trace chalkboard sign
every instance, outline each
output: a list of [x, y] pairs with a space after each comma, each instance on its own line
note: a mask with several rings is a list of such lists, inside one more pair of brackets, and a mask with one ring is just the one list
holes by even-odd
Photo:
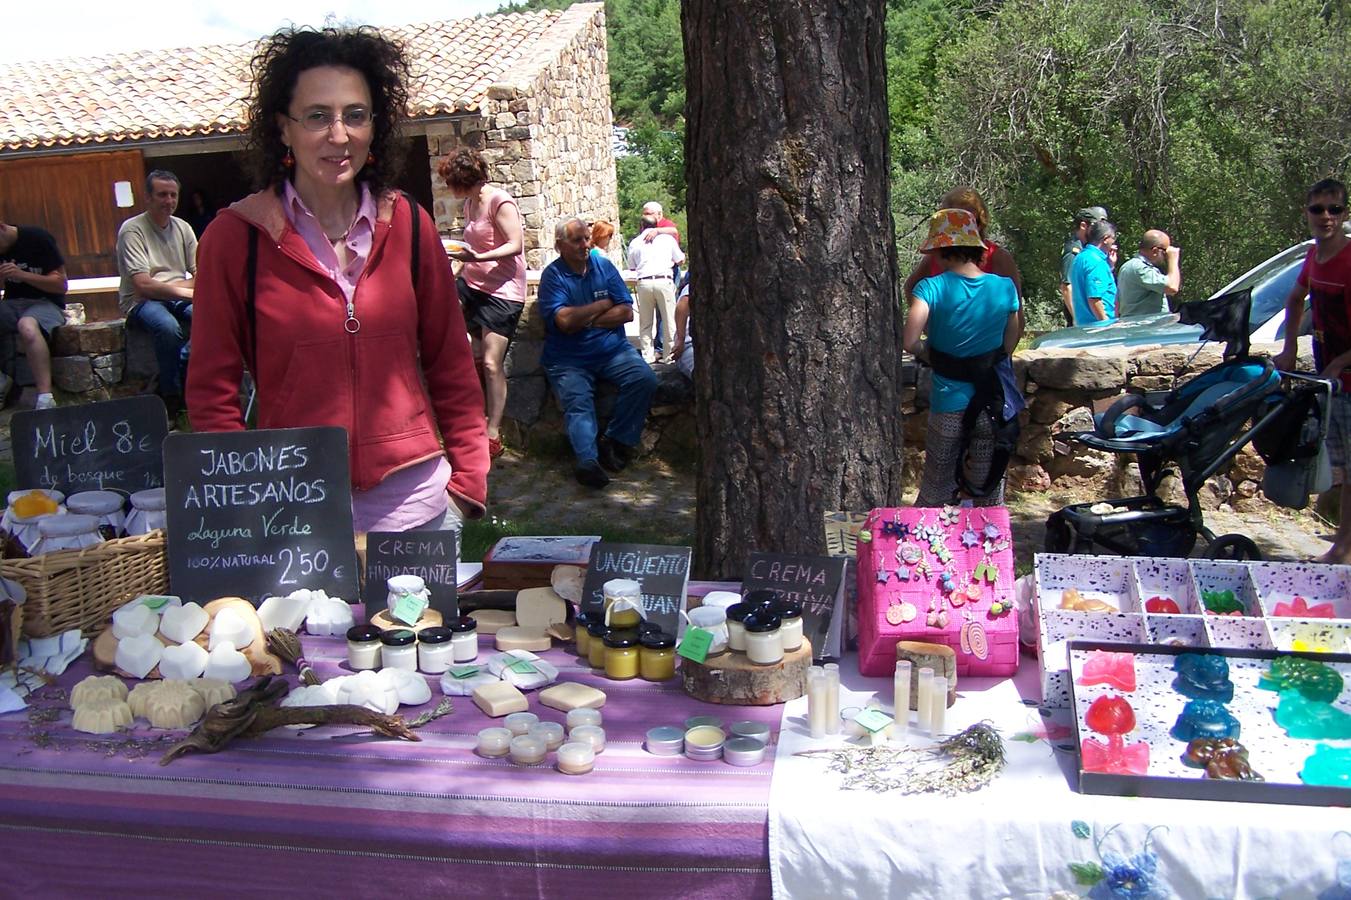
[[756, 589], [772, 589], [783, 597], [802, 602], [804, 634], [811, 643], [815, 659], [838, 659], [842, 651], [844, 616], [843, 594], [845, 579], [846, 559], [839, 558], [779, 554], [753, 551], [748, 560], [742, 585], [743, 594]]
[[168, 432], [165, 406], [159, 398], [152, 395], [15, 413], [10, 424], [17, 485], [22, 488], [47, 488], [69, 493], [92, 490], [119, 490], [130, 493], [164, 485], [162, 445]]
[[457, 560], [455, 532], [442, 530], [398, 532], [368, 532], [366, 544], [365, 584], [363, 596], [368, 617], [386, 606], [387, 597], [387, 578], [397, 575], [415, 575], [422, 578], [429, 591], [431, 608], [442, 613], [446, 621], [457, 616]]
[[658, 623], [664, 631], [673, 636], [677, 634], [681, 612], [685, 607], [692, 549], [688, 547], [613, 543], [601, 541], [593, 545], [583, 587], [581, 610], [593, 612], [604, 610], [603, 585], [612, 579], [630, 579], [640, 582], [647, 620]]
[[352, 521], [346, 432], [337, 426], [219, 433], [173, 434], [164, 441], [168, 556], [172, 591], [187, 601], [203, 602], [222, 596], [243, 596], [256, 604], [269, 595], [283, 595], [299, 588], [322, 589], [330, 595], [351, 601], [357, 600], [357, 568]]

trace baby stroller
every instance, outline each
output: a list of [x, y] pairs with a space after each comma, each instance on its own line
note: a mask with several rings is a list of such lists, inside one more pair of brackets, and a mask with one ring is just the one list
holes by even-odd
[[[1125, 395], [1095, 420], [1095, 430], [1067, 435], [1070, 439], [1099, 450], [1137, 456], [1145, 496], [1071, 505], [1047, 518], [1045, 546], [1049, 552], [1088, 553], [1097, 545], [1112, 553], [1136, 556], [1189, 556], [1199, 534], [1208, 541], [1207, 556], [1219, 559], [1260, 559], [1259, 549], [1249, 537], [1238, 533], [1218, 537], [1205, 525], [1197, 494], [1208, 479], [1225, 468], [1250, 441], [1268, 463], [1263, 488], [1269, 500], [1302, 509], [1310, 492], [1327, 488], [1319, 476], [1320, 455], [1334, 382], [1294, 373], [1279, 373], [1269, 360], [1248, 357], [1249, 290], [1243, 291], [1183, 306], [1182, 322], [1203, 325], [1203, 340], [1226, 340], [1226, 360], [1174, 390]], [[1164, 476], [1174, 470], [1181, 478], [1187, 506], [1164, 502], [1156, 493]]]

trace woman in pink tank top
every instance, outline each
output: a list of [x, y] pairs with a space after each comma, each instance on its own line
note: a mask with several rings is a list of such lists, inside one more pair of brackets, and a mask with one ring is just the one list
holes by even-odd
[[507, 394], [504, 360], [526, 300], [526, 275], [522, 221], [516, 201], [505, 191], [488, 184], [488, 167], [479, 152], [461, 147], [440, 163], [438, 171], [454, 195], [463, 200], [464, 233], [460, 246], [450, 249], [449, 257], [463, 262], [457, 284], [476, 359], [480, 359], [485, 390], [487, 428], [490, 456], [495, 458], [503, 452], [500, 430]]

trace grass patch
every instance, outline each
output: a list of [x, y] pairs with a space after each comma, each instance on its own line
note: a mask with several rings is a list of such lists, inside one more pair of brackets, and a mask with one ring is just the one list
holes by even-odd
[[487, 551], [502, 537], [526, 535], [575, 535], [596, 534], [608, 541], [673, 545], [693, 545], [694, 534], [658, 528], [629, 528], [601, 518], [570, 522], [567, 526], [554, 525], [546, 521], [520, 518], [510, 519], [490, 516], [465, 523], [462, 534], [462, 560], [468, 562], [480, 562]]

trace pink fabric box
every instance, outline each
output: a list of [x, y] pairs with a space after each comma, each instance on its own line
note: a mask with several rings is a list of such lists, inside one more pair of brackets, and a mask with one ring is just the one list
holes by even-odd
[[[1016, 672], [1019, 658], [1016, 614], [1012, 610], [1014, 572], [1008, 512], [1002, 507], [934, 509], [916, 508], [873, 510], [857, 544], [858, 572], [859, 668], [865, 676], [887, 676], [894, 672], [896, 642], [912, 640], [949, 645], [956, 651], [958, 676], [1010, 676]], [[927, 623], [931, 611], [946, 611], [947, 623], [939, 627]], [[920, 530], [937, 528], [936, 543], [918, 536]], [[943, 589], [943, 573], [951, 575], [952, 591]], [[998, 615], [990, 611], [997, 600], [1006, 611]], [[974, 590], [980, 596], [954, 604], [953, 597], [960, 601]]]

